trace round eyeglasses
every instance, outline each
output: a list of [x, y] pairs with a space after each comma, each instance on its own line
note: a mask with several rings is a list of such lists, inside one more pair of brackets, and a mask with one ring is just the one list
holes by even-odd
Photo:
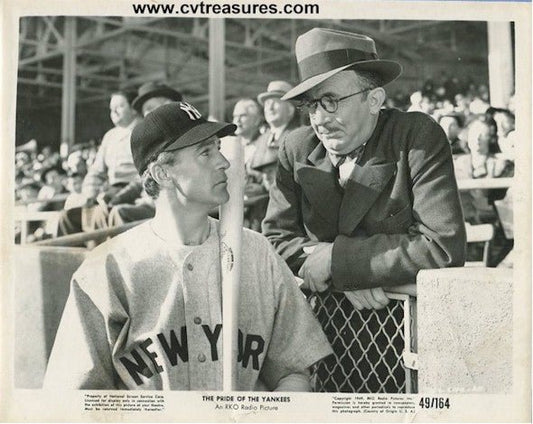
[[300, 100], [296, 107], [303, 112], [312, 114], [316, 112], [319, 103], [327, 113], [334, 113], [338, 110], [339, 102], [359, 94], [372, 90], [372, 88], [368, 88], [352, 94], [338, 98], [328, 94], [324, 95], [317, 99], [304, 99]]

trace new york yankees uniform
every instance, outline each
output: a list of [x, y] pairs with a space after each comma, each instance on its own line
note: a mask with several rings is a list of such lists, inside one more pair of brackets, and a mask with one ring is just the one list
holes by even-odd
[[[203, 244], [196, 246], [172, 245], [159, 238], [152, 230], [148, 221], [94, 249], [71, 279], [71, 290], [56, 338], [45, 378], [44, 388], [172, 390], [222, 390], [222, 336], [221, 287], [218, 222], [210, 218], [210, 235]], [[239, 354], [237, 360], [238, 389], [251, 391], [259, 387], [274, 389], [282, 378], [295, 373], [304, 373], [308, 367], [331, 353], [331, 348], [298, 288], [289, 269], [262, 235], [244, 228], [238, 328]]]

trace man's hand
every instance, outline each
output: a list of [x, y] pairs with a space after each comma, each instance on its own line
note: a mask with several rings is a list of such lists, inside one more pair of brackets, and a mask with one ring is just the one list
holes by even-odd
[[370, 309], [381, 309], [385, 307], [389, 303], [389, 299], [381, 287], [377, 287], [379, 288], [365, 289], [361, 290], [349, 291], [344, 292], [346, 296], [357, 310]]
[[310, 255], [309, 255], [300, 269], [298, 275], [305, 280], [301, 287], [308, 289], [314, 292], [323, 292], [329, 287], [332, 276], [331, 275], [332, 253], [333, 243], [318, 243]]

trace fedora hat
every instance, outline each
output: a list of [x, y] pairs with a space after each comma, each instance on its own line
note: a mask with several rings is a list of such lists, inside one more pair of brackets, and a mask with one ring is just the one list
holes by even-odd
[[293, 88], [293, 86], [287, 82], [279, 80], [277, 81], [272, 81], [268, 84], [267, 91], [260, 94], [257, 97], [258, 102], [263, 106], [266, 99], [273, 97], [280, 98], [283, 96]]
[[166, 85], [158, 82], [147, 82], [139, 87], [138, 92], [138, 96], [134, 99], [132, 103], [132, 107], [138, 112], [142, 114], [142, 107], [144, 103], [149, 99], [155, 97], [163, 97], [168, 98], [173, 101], [178, 101], [182, 100], [182, 95], [181, 93]]
[[281, 99], [288, 100], [296, 98], [341, 71], [350, 68], [355, 70], [375, 72], [380, 75], [383, 85], [391, 82], [401, 74], [402, 68], [400, 64], [394, 61], [379, 59], [377, 53], [374, 40], [367, 36], [344, 31], [322, 28], [315, 28], [296, 38], [295, 50], [300, 76], [301, 83], [284, 95]]

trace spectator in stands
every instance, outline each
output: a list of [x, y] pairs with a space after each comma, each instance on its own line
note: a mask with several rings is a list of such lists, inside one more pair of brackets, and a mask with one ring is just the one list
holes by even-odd
[[259, 103], [263, 108], [265, 119], [268, 125], [267, 129], [258, 140], [257, 144], [257, 148], [252, 161], [251, 167], [256, 168], [277, 159], [280, 142], [288, 133], [299, 126], [299, 119], [294, 106], [290, 102], [281, 100], [281, 98], [294, 87], [286, 81], [273, 81], [268, 84], [267, 91], [258, 95], [257, 99]]
[[422, 94], [420, 91], [416, 91], [410, 95], [410, 107], [406, 110], [410, 112], [415, 111], [422, 111], [421, 105], [422, 99]]
[[[42, 170], [41, 174], [41, 181], [43, 185], [39, 192], [38, 197], [39, 200], [49, 200], [59, 195], [66, 193], [65, 180], [66, 173], [62, 168], [56, 167], [53, 167]], [[62, 209], [64, 204], [64, 199], [41, 203], [39, 210], [45, 211], [49, 211], [53, 210], [58, 211]]]
[[49, 168], [58, 166], [60, 162], [60, 157], [59, 152], [55, 151], [55, 153], [50, 146], [44, 146], [41, 151], [41, 153], [37, 155], [37, 160], [41, 163], [44, 168]]
[[461, 129], [457, 117], [453, 115], [445, 115], [440, 118], [439, 123], [443, 129], [447, 137], [449, 143], [452, 150], [452, 154], [462, 154], [466, 153], [466, 146], [463, 146], [459, 136]]
[[470, 111], [474, 114], [481, 114], [485, 113], [490, 106], [489, 101], [489, 95], [487, 85], [481, 84], [476, 91], [472, 100], [469, 106]]
[[69, 174], [67, 181], [67, 189], [70, 194], [68, 196], [65, 201], [64, 208], [66, 210], [84, 206], [86, 199], [82, 192], [83, 176], [79, 174], [74, 172]]
[[27, 209], [30, 211], [35, 211], [39, 210], [40, 203], [31, 203], [32, 200], [37, 200], [39, 192], [41, 188], [41, 184], [35, 181], [27, 181], [18, 187], [18, 195], [19, 201], [27, 205]]
[[[505, 158], [490, 152], [490, 142], [491, 134], [490, 125], [483, 119], [478, 118], [470, 123], [468, 127], [468, 142], [469, 154], [459, 156], [455, 158], [454, 163], [457, 179], [482, 178], [494, 178], [512, 176], [513, 172], [513, 167], [511, 162]], [[496, 215], [491, 201], [489, 197], [490, 191], [479, 189], [477, 190], [470, 190], [461, 193], [461, 200], [465, 216], [465, 220], [472, 224], [476, 224], [494, 221]]]
[[[251, 160], [250, 167], [253, 171], [258, 172], [260, 176], [259, 180], [259, 184], [263, 193], [267, 193], [268, 181], [272, 181], [274, 177], [276, 168], [275, 164], [277, 160], [279, 146], [282, 139], [291, 131], [299, 125], [299, 120], [294, 107], [290, 102], [281, 100], [281, 97], [294, 87], [286, 81], [273, 81], [269, 83], [266, 91], [258, 95], [257, 99], [259, 103], [263, 108], [265, 120], [268, 126], [266, 130], [257, 140], [257, 147]], [[254, 213], [250, 228], [259, 232], [261, 223], [265, 215], [268, 202], [268, 197], [257, 203], [253, 207]]]
[[[243, 146], [244, 152], [245, 177], [246, 179], [244, 191], [245, 199], [253, 198], [266, 193], [264, 188], [261, 183], [262, 179], [262, 175], [260, 171], [251, 168], [252, 161], [256, 153], [258, 140], [261, 135], [261, 126], [263, 122], [263, 117], [261, 109], [258, 103], [254, 100], [250, 98], [242, 98], [235, 104], [233, 112], [233, 122], [237, 127], [235, 134], [239, 139]], [[244, 226], [259, 231], [260, 229], [260, 223], [263, 217], [266, 206], [265, 202], [260, 202], [260, 205], [253, 204], [246, 207], [244, 211]]]
[[515, 130], [515, 116], [507, 109], [496, 109], [493, 116], [497, 126], [498, 146], [503, 155], [509, 160], [514, 161]]
[[257, 183], [260, 178], [260, 173], [254, 171], [250, 168], [251, 162], [257, 148], [257, 141], [261, 134], [260, 129], [263, 119], [262, 113], [259, 105], [255, 100], [248, 98], [242, 98], [235, 104], [233, 112], [233, 122], [237, 127], [235, 134], [240, 140], [244, 149], [244, 161], [246, 169], [247, 179], [247, 183]]
[[470, 104], [471, 100], [470, 97], [462, 93], [458, 93], [455, 97], [455, 105], [456, 103], [455, 111], [462, 121], [465, 126], [468, 119], [471, 114], [470, 108]]
[[430, 116], [437, 120], [439, 120], [435, 118], [436, 103], [428, 96], [423, 96], [420, 104], [421, 112], [425, 113]]
[[173, 101], [178, 101], [182, 100], [182, 94], [169, 86], [159, 82], [147, 82], [139, 87], [137, 97], [133, 100], [132, 105], [140, 116], [145, 116], [153, 110], [162, 105], [167, 104]]
[[66, 161], [64, 162], [63, 167], [67, 173], [74, 173], [80, 175], [84, 177], [87, 173], [88, 167], [86, 160], [84, 157], [83, 147], [80, 145], [74, 145], [71, 150], [67, 157]]
[[[110, 118], [115, 126], [105, 134], [95, 159], [83, 181], [82, 192], [86, 198], [85, 208], [89, 208], [94, 206], [98, 203], [99, 208], [87, 209], [87, 214], [92, 213], [106, 216], [109, 204], [117, 204], [123, 193], [123, 189], [133, 180], [140, 180], [134, 165], [129, 145], [131, 132], [134, 127], [139, 121], [137, 114], [130, 104], [136, 94], [130, 92], [119, 91], [112, 94], [110, 102]], [[82, 231], [82, 208], [75, 208], [64, 211], [59, 221], [59, 235], [70, 234]], [[140, 188], [138, 192], [136, 198], [140, 193]]]
[[[390, 302], [383, 287], [414, 283], [420, 269], [459, 266], [464, 264], [466, 238], [463, 218], [453, 171], [452, 157], [445, 134], [436, 122], [424, 114], [381, 109], [387, 95], [383, 87], [401, 74], [401, 66], [396, 62], [378, 59], [374, 41], [366, 36], [328, 29], [315, 28], [297, 38], [295, 50], [302, 82], [281, 98], [296, 101], [309, 114], [311, 126], [292, 131], [281, 143], [276, 181], [270, 191], [270, 201], [262, 229], [295, 274], [303, 278], [302, 288], [316, 293], [318, 316], [335, 352], [336, 360], [317, 371], [324, 389], [330, 391], [395, 391], [396, 387], [389, 375], [389, 370], [379, 365], [392, 350], [403, 350], [403, 340], [392, 340], [395, 334], [389, 334], [380, 341], [374, 338], [378, 331], [388, 332], [379, 326], [391, 313], [382, 309]], [[405, 380], [402, 369], [393, 372], [397, 384]], [[371, 353], [376, 342], [383, 356]], [[347, 330], [335, 332], [334, 323]], [[357, 361], [366, 354], [370, 361]], [[369, 330], [358, 332], [365, 324]]]
[[[34, 212], [40, 210], [41, 203], [37, 202], [32, 202], [32, 200], [37, 200], [39, 192], [41, 188], [41, 184], [36, 181], [27, 179], [17, 187], [16, 193], [16, 197], [19, 203], [19, 204], [15, 206], [15, 213], [20, 212]], [[41, 227], [39, 222], [34, 221], [28, 224], [28, 235], [25, 242], [31, 242], [35, 240], [33, 233]], [[15, 243], [21, 243], [21, 226], [19, 222], [16, 222], [15, 227]]]
[[[134, 179], [122, 193], [123, 198], [118, 201], [112, 201], [110, 204], [111, 209], [108, 216], [107, 224], [112, 227], [135, 221], [153, 217], [155, 213], [155, 205], [152, 198], [143, 190], [141, 180]], [[137, 97], [133, 100], [132, 105], [141, 116], [145, 117], [151, 112], [159, 107], [182, 99], [182, 94], [167, 85], [157, 82], [148, 82], [139, 88]]]
[[280, 142], [293, 130], [300, 126], [299, 116], [293, 104], [289, 102], [281, 100], [281, 97], [294, 87], [288, 83], [283, 81], [274, 81], [269, 84], [267, 91], [258, 96], [258, 101], [264, 108], [265, 119], [268, 125], [267, 129], [258, 141], [258, 148], [252, 162], [252, 168], [259, 170], [263, 173], [262, 181], [272, 181], [275, 171], [275, 167], [269, 165], [276, 164]]
[[33, 166], [30, 154], [26, 151], [18, 151], [15, 156], [15, 167], [16, 171], [22, 173], [25, 178], [29, 178], [33, 179]]
[[89, 167], [93, 164], [96, 159], [98, 149], [96, 141], [94, 139], [90, 139], [88, 143], [83, 149], [82, 152], [82, 156], [83, 158], [86, 162], [87, 167]]

